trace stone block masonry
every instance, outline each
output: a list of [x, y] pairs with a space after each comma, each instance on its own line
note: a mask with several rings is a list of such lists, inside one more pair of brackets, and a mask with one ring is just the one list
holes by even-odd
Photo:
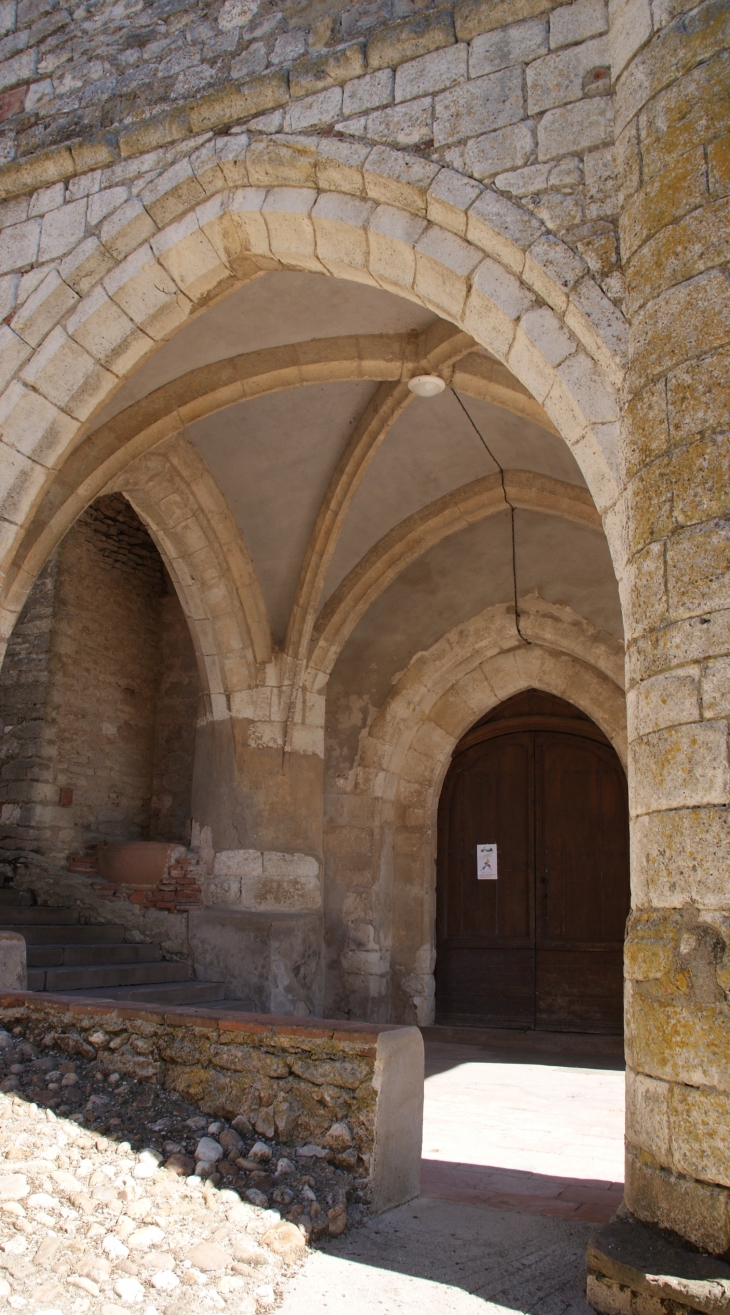
[[[630, 1], [613, 7], [611, 37], [617, 146], [622, 192], [621, 251], [631, 332], [630, 360], [624, 392], [625, 547], [627, 682], [632, 824], [632, 905], [625, 949], [627, 1041], [627, 1121], [626, 1206], [642, 1222], [683, 1238], [702, 1251], [725, 1257], [730, 1253], [730, 1160], [727, 1141], [729, 1090], [727, 1057], [729, 1029], [727, 830], [730, 777], [728, 773], [727, 610], [730, 597], [727, 557], [728, 480], [723, 471], [728, 412], [727, 389], [718, 384], [730, 341], [727, 241], [714, 236], [719, 214], [707, 164], [727, 133], [727, 48], [730, 37], [727, 6], [708, 2], [670, 21]], [[622, 1308], [605, 1283], [595, 1285], [592, 1300], [605, 1315]]]
[[21, 992], [0, 993], [0, 1024], [11, 1030], [20, 1026], [30, 1042], [51, 1047], [64, 1037], [64, 1048], [129, 1077], [141, 1079], [176, 1092], [208, 1113], [230, 1119], [243, 1115], [260, 1134], [292, 1145], [325, 1145], [334, 1125], [346, 1125], [359, 1162], [368, 1172], [370, 1210], [379, 1213], [419, 1195], [423, 1097], [423, 1042], [418, 1028], [310, 1020], [301, 1025], [288, 1018], [201, 1009], [174, 1008], [162, 1013]]
[[[161, 170], [153, 156], [160, 150], [179, 172], [177, 196], [192, 205], [210, 191], [204, 168], [193, 171], [177, 157], [178, 144], [193, 137], [215, 172], [206, 138], [211, 131], [240, 132], [332, 135], [335, 140], [403, 147], [516, 196], [552, 230], [571, 243], [599, 280], [611, 280], [609, 295], [618, 298], [616, 220], [618, 211], [613, 158], [613, 114], [605, 0], [439, 4], [412, 14], [397, 0], [347, 7], [324, 5], [316, 21], [292, 4], [252, 3], [232, 8], [218, 0], [202, 0], [171, 12], [161, 5], [121, 15], [109, 0], [102, 1], [71, 36], [71, 12], [56, 6], [44, 19], [13, 9], [0, 52], [0, 165], [6, 164], [0, 197], [32, 192], [31, 204], [12, 201], [4, 219], [8, 229], [0, 243], [0, 273], [36, 260], [55, 263], [72, 251], [86, 227], [100, 227], [101, 243], [119, 258], [152, 234], [171, 198], [157, 196]], [[135, 181], [125, 162], [148, 154], [142, 178]], [[136, 358], [145, 345], [140, 336], [122, 348]]]
[[588, 1273], [587, 1295], [590, 1303], [600, 1311], [611, 1311], [618, 1315], [655, 1315], [661, 1311], [681, 1315], [689, 1311], [700, 1311], [707, 1315], [721, 1315], [726, 1310], [730, 1296], [730, 1266], [706, 1255], [686, 1250], [634, 1220], [617, 1217], [590, 1242], [587, 1255]]

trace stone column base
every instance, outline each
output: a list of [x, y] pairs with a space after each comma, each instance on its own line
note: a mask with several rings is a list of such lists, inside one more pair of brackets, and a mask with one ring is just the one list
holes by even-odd
[[669, 1240], [632, 1217], [616, 1218], [592, 1239], [587, 1250], [587, 1302], [602, 1315], [679, 1315], [686, 1311], [699, 1311], [709, 1315], [727, 1315], [730, 1310], [730, 1265], [709, 1255], [691, 1251]]

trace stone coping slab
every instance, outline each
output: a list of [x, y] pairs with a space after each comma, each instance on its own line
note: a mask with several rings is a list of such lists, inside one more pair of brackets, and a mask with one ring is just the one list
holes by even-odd
[[26, 998], [30, 1002], [41, 1002], [52, 1007], [82, 1008], [84, 1014], [115, 1012], [121, 1018], [142, 1018], [155, 1022], [169, 1021], [174, 1025], [179, 1025], [187, 1019], [198, 1026], [202, 1018], [214, 1020], [221, 1030], [245, 1030], [253, 1034], [272, 1031], [304, 1037], [309, 1036], [321, 1038], [327, 1032], [335, 1040], [349, 1041], [357, 1037], [370, 1038], [374, 1044], [381, 1033], [405, 1030], [399, 1024], [374, 1024], [344, 1020], [336, 1020], [286, 1015], [264, 1014], [216, 1008], [215, 1004], [208, 1006], [181, 1005], [156, 1008], [152, 1003], [128, 1004], [100, 996], [83, 997], [78, 994], [42, 992], [42, 1001], [39, 992], [0, 990], [0, 1008]]
[[714, 1257], [683, 1248], [633, 1218], [616, 1218], [595, 1235], [589, 1244], [587, 1254], [589, 1303], [606, 1315], [620, 1315], [625, 1310], [639, 1312], [669, 1308], [662, 1304], [669, 1301], [675, 1306], [704, 1312], [708, 1315], [726, 1315], [730, 1310], [730, 1265]]
[[367, 1177], [371, 1212], [380, 1213], [419, 1194], [423, 1107], [424, 1048], [418, 1027], [256, 1014], [204, 1007], [174, 1006], [158, 1009], [104, 999], [7, 990], [0, 992], [0, 1025], [18, 1027], [37, 1045], [58, 1046], [86, 1059], [97, 1058], [104, 1071], [115, 1071], [176, 1091], [208, 1114], [232, 1119], [242, 1114], [259, 1134], [293, 1144], [308, 1142], [326, 1147], [335, 1124], [339, 1140], [345, 1125], [360, 1172]]

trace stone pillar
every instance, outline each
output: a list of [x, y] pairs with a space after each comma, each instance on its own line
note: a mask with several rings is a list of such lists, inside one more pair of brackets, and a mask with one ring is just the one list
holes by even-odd
[[[242, 1001], [245, 1008], [258, 1012], [322, 1016], [324, 982], [322, 895], [322, 752], [293, 752], [284, 747], [284, 722], [235, 716], [198, 727], [194, 776], [192, 845], [198, 850], [206, 872], [203, 882], [203, 909], [189, 914], [190, 943], [199, 977], [224, 981], [229, 996]], [[271, 702], [271, 689], [263, 688], [250, 695], [268, 710]]]
[[631, 339], [625, 414], [627, 566], [623, 582], [627, 631], [627, 681], [629, 714], [633, 905], [626, 948], [627, 1094], [627, 1207], [637, 1216], [719, 1256], [730, 1249], [730, 840], [728, 749], [730, 694], [730, 453], [728, 405], [730, 372], [730, 111], [728, 107], [730, 10], [721, 0], [711, 0], [683, 15], [674, 0], [627, 0], [613, 7], [611, 32], [621, 201], [621, 241]]

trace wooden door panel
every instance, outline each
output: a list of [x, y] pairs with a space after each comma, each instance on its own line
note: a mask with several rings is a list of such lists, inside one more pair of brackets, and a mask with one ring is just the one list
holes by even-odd
[[460, 1025], [533, 1029], [535, 1025], [535, 950], [518, 948], [496, 949], [479, 946], [442, 943], [439, 948], [436, 967], [437, 1021]]
[[[448, 773], [440, 803], [437, 902], [437, 1016], [440, 1022], [551, 1030], [620, 1033], [622, 1026], [622, 945], [629, 906], [627, 789], [621, 763], [597, 727], [564, 701], [532, 691], [511, 700], [466, 735]], [[476, 880], [476, 846], [497, 842], [499, 876], [497, 882]]]
[[536, 733], [536, 806], [537, 944], [547, 941], [577, 946], [583, 943], [622, 941], [629, 904], [628, 873], [628, 817], [625, 776], [612, 747], [572, 735]]
[[623, 952], [620, 946], [612, 949], [576, 950], [538, 948], [536, 952], [536, 994], [535, 1025], [537, 1029], [553, 1031], [573, 1031], [619, 1035], [623, 1025]]
[[[510, 937], [532, 944], [533, 936], [533, 769], [533, 737], [529, 734], [500, 738], [465, 753], [450, 781], [442, 828], [439, 934], [444, 941], [457, 937], [492, 939]], [[499, 881], [476, 879], [476, 848], [481, 843], [498, 843]]]

